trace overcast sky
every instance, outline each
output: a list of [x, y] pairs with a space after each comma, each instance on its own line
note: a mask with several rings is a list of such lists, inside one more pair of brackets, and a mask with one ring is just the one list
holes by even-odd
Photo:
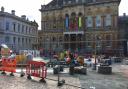
[[[27, 18], [29, 18], [29, 20], [34, 21], [32, 20], [36, 20], [36, 21], [39, 25], [39, 29], [41, 29], [40, 24], [41, 26], [41, 14], [39, 10], [41, 7], [41, 5], [46, 4], [52, 0], [0, 0], [0, 9], [2, 5], [3, 7], [4, 5], [5, 11], [6, 12], [12, 13], [11, 12], [11, 10], [15, 10], [16, 11], [15, 13], [17, 16], [26, 15]], [[128, 0], [121, 0], [121, 2], [119, 8], [119, 15], [123, 15], [121, 14], [126, 13], [128, 14]]]

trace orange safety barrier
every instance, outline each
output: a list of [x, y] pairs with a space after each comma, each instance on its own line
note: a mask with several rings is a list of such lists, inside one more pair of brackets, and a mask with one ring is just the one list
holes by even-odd
[[42, 78], [41, 80], [44, 82], [45, 82], [44, 78], [46, 78], [47, 72], [46, 64], [43, 62], [34, 61], [30, 61], [26, 64], [28, 64], [26, 68], [26, 73], [28, 76], [28, 78], [31, 78], [31, 76]]
[[12, 59], [4, 58], [2, 60], [1, 66], [2, 65], [0, 68], [0, 70], [14, 73], [15, 71], [16, 73], [16, 59]]

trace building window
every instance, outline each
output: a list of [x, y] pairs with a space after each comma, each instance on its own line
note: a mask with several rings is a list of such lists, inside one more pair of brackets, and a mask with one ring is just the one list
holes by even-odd
[[92, 27], [93, 25], [93, 18], [90, 16], [88, 16], [86, 22], [86, 26], [88, 27]]
[[31, 31], [31, 28], [29, 28], [29, 35]]
[[5, 42], [8, 43], [9, 43], [10, 39], [7, 35], [5, 38]]
[[26, 33], [27, 35], [28, 26], [26, 26]]
[[101, 25], [101, 16], [97, 15], [99, 16], [96, 16], [96, 27], [100, 27]]
[[22, 44], [24, 44], [24, 38], [22, 38]]
[[15, 33], [16, 30], [16, 23], [13, 23], [13, 29]]
[[111, 15], [106, 15], [105, 22], [105, 26], [111, 26]]
[[27, 43], [27, 37], [26, 39], [26, 45]]
[[16, 41], [16, 37], [13, 37], [13, 42], [15, 45]]
[[9, 22], [6, 22], [6, 30], [9, 30]]
[[52, 41], [55, 42], [56, 40], [55, 36], [54, 38], [53, 36]]
[[24, 31], [24, 25], [22, 25], [22, 34]]
[[74, 11], [72, 14], [71, 12], [70, 24], [70, 28], [71, 30], [75, 30], [76, 28], [77, 21], [76, 18], [76, 13]]
[[20, 38], [18, 38], [18, 42], [20, 45]]
[[18, 32], [20, 32], [20, 24], [18, 24]]

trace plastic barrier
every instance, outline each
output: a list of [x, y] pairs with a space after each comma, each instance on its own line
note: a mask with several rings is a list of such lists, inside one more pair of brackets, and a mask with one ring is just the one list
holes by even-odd
[[16, 55], [16, 58], [15, 56], [17, 63], [18, 63], [22, 62], [26, 60], [26, 56], [24, 55]]
[[47, 82], [43, 79], [46, 78], [47, 72], [46, 64], [43, 62], [34, 61], [30, 61], [26, 64], [28, 64], [26, 68], [26, 74], [28, 75], [27, 78], [30, 79], [31, 79], [31, 76], [42, 78], [40, 81], [41, 82]]
[[4, 73], [5, 71], [13, 73], [16, 72], [16, 62], [17, 64], [16, 59], [12, 59], [4, 58], [2, 60], [2, 64], [1, 62], [2, 66], [0, 67], [0, 71], [1, 69]]

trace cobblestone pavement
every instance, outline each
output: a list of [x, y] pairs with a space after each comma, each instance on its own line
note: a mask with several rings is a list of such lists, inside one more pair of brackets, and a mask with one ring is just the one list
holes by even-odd
[[[15, 74], [15, 76], [9, 76], [9, 74], [5, 75], [1, 75], [0, 73], [0, 89], [32, 89], [83, 89], [79, 87], [83, 87], [85, 89], [128, 89], [128, 65], [114, 64], [113, 66], [112, 64], [113, 73], [110, 75], [106, 75], [100, 74], [90, 68], [88, 68], [87, 73], [87, 75], [82, 75], [76, 74], [72, 76], [68, 74], [68, 70], [66, 68], [64, 72], [60, 74], [60, 80], [64, 79], [65, 80], [65, 84], [63, 86], [59, 87], [57, 86], [57, 82], [58, 76], [53, 74], [51, 69], [49, 69], [46, 81], [47, 82], [46, 84], [38, 82], [40, 80], [37, 78], [32, 79], [34, 80], [27, 80], [26, 76], [21, 78], [19, 74]], [[53, 80], [50, 80], [51, 79]], [[56, 81], [53, 81], [54, 80]]]
[[[20, 74], [18, 73], [13, 74], [16, 76], [12, 76], [8, 75], [11, 73], [8, 73], [5, 75], [0, 74], [0, 79], [1, 77], [0, 82], [0, 89], [9, 89], [7, 88], [12, 89], [78, 89], [80, 87], [80, 83], [79, 78], [70, 76], [68, 73], [60, 74], [60, 82], [63, 78], [66, 82], [65, 85], [64, 85], [60, 87], [57, 86], [58, 80], [57, 82], [58, 78], [58, 75], [52, 75], [54, 74], [50, 72], [49, 74], [48, 72], [47, 79], [45, 79], [46, 81], [46, 85], [45, 83], [41, 83], [39, 82], [40, 78], [38, 78], [32, 77], [32, 80], [31, 81], [27, 79], [26, 75], [25, 77], [20, 77]], [[67, 84], [71, 84], [71, 85], [67, 85]], [[74, 85], [73, 87], [72, 85], [73, 83]]]
[[128, 89], [128, 65], [123, 65], [117, 64], [115, 65], [116, 64], [112, 65], [112, 69], [113, 73], [110, 75], [106, 75], [100, 74], [96, 72], [89, 69], [88, 70], [88, 74], [87, 76], [79, 75], [79, 77], [82, 87], [84, 87], [86, 89]]

